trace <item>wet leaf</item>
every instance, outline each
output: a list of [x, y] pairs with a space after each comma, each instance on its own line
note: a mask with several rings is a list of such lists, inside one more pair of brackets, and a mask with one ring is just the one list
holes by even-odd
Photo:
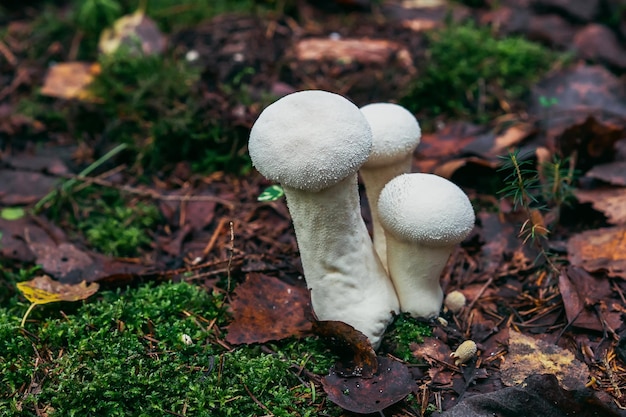
[[96, 99], [87, 89], [88, 86], [101, 71], [99, 63], [77, 62], [68, 62], [66, 63], [59, 63], [49, 68], [45, 77], [44, 84], [41, 89], [41, 94], [47, 96], [65, 99], [76, 99], [86, 101], [92, 101]]
[[21, 207], [5, 207], [7, 208], [3, 208], [0, 212], [0, 217], [6, 220], [17, 220], [25, 216], [25, 210]]
[[227, 342], [233, 344], [240, 344], [261, 343], [272, 340], [278, 340], [293, 336], [301, 336], [309, 333], [311, 329], [311, 322], [306, 318], [312, 315], [309, 294], [306, 288], [293, 286], [286, 283], [277, 278], [260, 274], [252, 273], [247, 276], [246, 281], [238, 286], [235, 290], [235, 295], [231, 307], [233, 311], [233, 320], [228, 327]]
[[566, 389], [572, 389], [583, 388], [589, 380], [590, 375], [586, 365], [575, 358], [573, 353], [556, 345], [524, 335], [510, 329], [509, 334], [509, 351], [500, 369], [502, 382], [508, 386], [520, 385], [529, 375], [550, 374], [555, 375], [561, 385]]
[[572, 265], [581, 267], [587, 271], [592, 273], [598, 271], [606, 271], [609, 276], [614, 277], [620, 277], [626, 279], [626, 226], [618, 226], [611, 228], [604, 228], [587, 231], [571, 236], [567, 244], [568, 258]]
[[377, 371], [379, 367], [377, 357], [375, 352], [366, 336], [346, 323], [338, 321], [320, 321], [314, 320], [312, 329], [314, 333], [324, 338], [331, 343], [334, 351], [339, 355], [340, 359], [338, 363], [334, 365], [334, 371], [339, 375], [343, 377], [351, 377], [356, 376], [366, 378], [371, 378]]
[[384, 409], [400, 401], [417, 388], [408, 368], [403, 364], [390, 358], [378, 357], [379, 371], [370, 378], [356, 377], [344, 377], [333, 371], [327, 376], [322, 379], [322, 385], [330, 401], [347, 410], [358, 413], [369, 413], [380, 412]]
[[53, 280], [48, 276], [39, 276], [31, 280], [17, 283], [17, 287], [28, 300], [34, 304], [43, 304], [61, 301], [74, 301], [83, 300], [96, 293], [99, 287], [98, 283], [92, 283], [88, 284], [84, 281], [77, 284], [64, 284], [57, 281]]
[[610, 187], [612, 188], [603, 188], [591, 190], [575, 190], [574, 194], [580, 203], [591, 203], [593, 208], [601, 212], [606, 216], [609, 223], [616, 225], [621, 225], [626, 224], [626, 188]]

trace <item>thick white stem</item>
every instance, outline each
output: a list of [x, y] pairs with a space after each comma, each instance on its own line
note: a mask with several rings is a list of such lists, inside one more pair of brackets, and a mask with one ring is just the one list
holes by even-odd
[[448, 246], [438, 247], [432, 247], [401, 241], [389, 233], [386, 234], [389, 272], [399, 298], [401, 311], [408, 313], [413, 317], [428, 318], [438, 315], [442, 306], [443, 294], [440, 283], [440, 276], [452, 252], [452, 248]]
[[412, 154], [392, 165], [367, 168], [362, 166], [359, 172], [363, 183], [364, 184], [372, 218], [372, 236], [375, 250], [379, 257], [385, 269], [388, 271], [386, 238], [384, 230], [381, 225], [378, 212], [378, 200], [380, 193], [386, 184], [392, 179], [402, 174], [410, 172], [412, 161]]
[[346, 322], [366, 335], [374, 347], [378, 347], [385, 330], [392, 319], [392, 312], [399, 312], [398, 300], [392, 284], [374, 251], [372, 243], [361, 215], [356, 175], [352, 175], [337, 184], [318, 192], [311, 192], [283, 186], [294, 225], [306, 281], [310, 289], [313, 309], [320, 320], [334, 320]]

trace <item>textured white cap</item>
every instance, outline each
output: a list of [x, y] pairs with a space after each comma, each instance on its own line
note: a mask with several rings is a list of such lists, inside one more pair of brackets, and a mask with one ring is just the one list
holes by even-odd
[[412, 153], [420, 142], [421, 136], [421, 130], [419, 124], [414, 115], [405, 108], [399, 105], [391, 103], [373, 103], [362, 107], [361, 110], [371, 127], [373, 135], [373, 146], [369, 158], [362, 168], [373, 168], [392, 164], [405, 158]]
[[293, 93], [282, 98], [267, 107], [260, 115], [251, 130], [248, 148], [253, 164], [266, 178], [290, 187], [310, 191], [318, 191], [328, 187], [357, 172], [360, 167], [368, 158], [372, 145], [372, 135], [369, 124], [357, 106], [342, 96], [329, 92], [317, 90], [309, 90]]
[[381, 223], [386, 231], [399, 240], [407, 242], [414, 242], [430, 246], [448, 246], [461, 242], [472, 230], [475, 220], [475, 215], [471, 204], [467, 196], [457, 185], [446, 179], [432, 174], [412, 173], [399, 176], [390, 181], [383, 189], [378, 200], [378, 208]]

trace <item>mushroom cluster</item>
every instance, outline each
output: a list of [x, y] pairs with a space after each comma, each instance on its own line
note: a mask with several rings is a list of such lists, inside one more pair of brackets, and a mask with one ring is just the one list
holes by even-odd
[[[466, 237], [474, 224], [474, 212], [466, 195], [450, 181], [430, 174], [410, 174], [413, 151], [419, 143], [421, 134], [419, 124], [412, 114], [400, 106], [388, 103], [371, 104], [360, 109], [341, 95], [319, 90], [309, 90], [288, 94], [263, 110], [251, 129], [248, 148], [253, 165], [267, 178], [282, 185], [294, 226], [306, 282], [311, 294], [312, 307], [318, 319], [343, 321], [366, 335], [375, 348], [379, 346], [386, 328], [396, 314], [402, 311], [417, 317], [430, 317], [439, 314], [443, 297], [438, 278], [454, 246]], [[358, 172], [365, 186], [372, 214], [373, 242], [362, 217], [358, 189]]]

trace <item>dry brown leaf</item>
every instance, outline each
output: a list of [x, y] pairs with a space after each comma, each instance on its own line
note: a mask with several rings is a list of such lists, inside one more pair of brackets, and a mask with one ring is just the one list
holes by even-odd
[[99, 285], [96, 283], [90, 283], [89, 285], [84, 281], [77, 284], [63, 284], [57, 281], [52, 280], [48, 275], [42, 275], [31, 280], [17, 283], [17, 287], [30, 302], [34, 304], [43, 304], [61, 301], [76, 301], [85, 299], [97, 292]]
[[502, 383], [508, 386], [520, 385], [528, 377], [532, 375], [551, 374], [555, 375], [561, 385], [567, 390], [582, 389], [587, 383], [590, 376], [587, 366], [583, 363], [577, 360], [571, 352], [553, 344], [527, 336], [510, 329], [509, 336], [509, 351], [505, 358], [505, 362], [500, 366]]
[[87, 87], [101, 71], [99, 63], [77, 62], [68, 62], [66, 63], [60, 63], [50, 67], [45, 77], [44, 84], [41, 90], [41, 94], [47, 96], [65, 99], [76, 99], [84, 101], [93, 101], [97, 99], [88, 91]]
[[587, 271], [592, 273], [601, 270], [605, 270], [610, 277], [620, 277], [626, 279], [626, 226], [617, 226], [619, 227], [597, 229], [583, 232], [572, 236], [569, 240], [567, 245], [568, 257], [571, 265], [581, 267]]
[[605, 277], [596, 277], [577, 267], [569, 266], [561, 270], [559, 278], [559, 288], [565, 309], [568, 323], [576, 327], [600, 331], [605, 331], [607, 326], [613, 329], [618, 329], [621, 325], [621, 313], [617, 311], [610, 311], [607, 306], [612, 298], [613, 290], [609, 279]]
[[593, 208], [601, 212], [606, 216], [609, 223], [616, 225], [621, 225], [626, 224], [626, 188], [620, 187], [621, 188], [603, 188], [591, 190], [575, 190], [574, 194], [580, 203], [591, 203]]
[[235, 289], [235, 297], [231, 305], [233, 312], [233, 320], [229, 326], [226, 341], [231, 344], [260, 343], [305, 334], [311, 330], [311, 323], [307, 317], [312, 315], [308, 291], [303, 287], [296, 287], [288, 284], [277, 278], [265, 275], [250, 273], [245, 281]]
[[596, 165], [587, 172], [585, 176], [601, 180], [613, 185], [626, 186], [626, 162], [622, 161], [614, 162]]

